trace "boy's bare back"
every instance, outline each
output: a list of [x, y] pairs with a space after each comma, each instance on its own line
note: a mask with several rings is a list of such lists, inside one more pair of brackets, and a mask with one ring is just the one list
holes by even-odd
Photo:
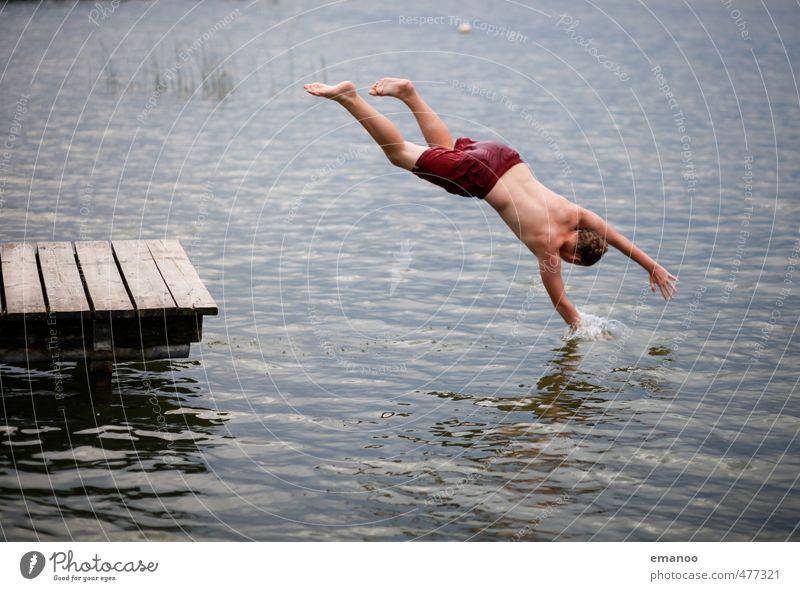
[[550, 253], [558, 254], [563, 244], [577, 227], [581, 208], [548, 188], [537, 179], [525, 163], [509, 169], [485, 199], [498, 213], [518, 238], [540, 259]]

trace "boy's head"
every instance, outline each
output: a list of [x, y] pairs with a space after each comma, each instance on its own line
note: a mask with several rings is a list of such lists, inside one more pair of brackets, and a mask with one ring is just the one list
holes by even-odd
[[608, 245], [605, 239], [595, 232], [591, 230], [583, 229], [578, 229], [573, 234], [572, 238], [566, 241], [562, 246], [560, 254], [562, 259], [568, 262], [588, 267], [596, 263], [608, 249]]

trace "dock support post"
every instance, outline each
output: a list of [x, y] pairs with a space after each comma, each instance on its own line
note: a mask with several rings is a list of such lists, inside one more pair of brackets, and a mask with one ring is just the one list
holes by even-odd
[[[90, 386], [91, 391], [93, 395], [97, 394], [103, 396], [110, 395], [111, 391], [113, 364], [111, 360], [91, 360], [88, 365]], [[97, 353], [109, 353], [113, 351], [110, 318], [98, 318], [93, 321], [93, 350]]]
[[113, 363], [110, 361], [90, 361], [88, 367], [89, 372], [90, 388], [92, 395], [107, 396], [111, 394], [112, 390], [112, 385]]

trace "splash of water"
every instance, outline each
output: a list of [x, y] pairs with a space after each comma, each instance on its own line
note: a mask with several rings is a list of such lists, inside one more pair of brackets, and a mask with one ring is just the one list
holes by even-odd
[[611, 340], [628, 329], [622, 322], [608, 318], [599, 316], [589, 313], [578, 311], [581, 319], [579, 328], [575, 330], [570, 329], [566, 336], [567, 339], [576, 338], [585, 340], [602, 341]]

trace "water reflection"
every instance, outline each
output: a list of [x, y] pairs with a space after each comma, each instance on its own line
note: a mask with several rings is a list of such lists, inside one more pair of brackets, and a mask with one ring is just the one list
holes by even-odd
[[[169, 531], [186, 529], [181, 523], [191, 523], [190, 515], [173, 514], [164, 521], [163, 498], [193, 494], [179, 481], [191, 474], [208, 474], [208, 468], [203, 458], [203, 448], [222, 438], [220, 427], [226, 422], [226, 413], [217, 411], [198, 401], [204, 391], [195, 380], [186, 376], [186, 362], [161, 361], [117, 366], [111, 393], [99, 394], [90, 389], [85, 365], [70, 364], [59, 370], [0, 366], [0, 390], [4, 419], [0, 431], [4, 453], [0, 454], [0, 474], [16, 476], [2, 480], [0, 498], [5, 506], [17, 506], [21, 516], [13, 527], [43, 535], [63, 535], [60, 527], [84, 529], [83, 522], [112, 523], [121, 530], [136, 530], [149, 523], [148, 529]], [[179, 477], [172, 486], [162, 479], [157, 485], [141, 475], [169, 470]], [[56, 380], [62, 380], [64, 395], [57, 395], [53, 389]], [[61, 518], [55, 522], [50, 518], [55, 505]]]
[[[652, 392], [670, 390], [658, 378], [651, 359], [671, 360], [671, 351], [664, 348], [651, 349], [638, 363], [623, 367], [597, 368], [598, 361], [587, 343], [572, 339], [556, 346], [532, 388], [518, 383], [493, 394], [464, 391], [431, 391], [426, 394], [437, 401], [437, 415], [443, 417], [423, 427], [405, 429], [398, 437], [413, 444], [415, 450], [401, 459], [391, 456], [362, 463], [353, 473], [371, 497], [374, 514], [384, 519], [394, 511], [395, 519], [423, 539], [463, 539], [546, 540], [571, 538], [564, 530], [576, 508], [588, 499], [599, 498], [608, 487], [608, 452], [621, 444], [619, 426], [634, 421], [638, 402], [647, 402], [648, 389], [631, 388], [631, 383], [650, 380]], [[633, 389], [639, 398], [631, 403]]]
[[607, 401], [606, 397], [592, 395], [610, 392], [609, 386], [592, 382], [592, 374], [580, 368], [582, 358], [578, 340], [570, 340], [554, 350], [556, 354], [549, 363], [547, 372], [537, 380], [535, 387], [512, 394], [487, 396], [476, 394], [449, 392], [428, 392], [429, 395], [456, 401], [469, 401], [478, 406], [495, 408], [506, 413], [531, 413], [537, 418], [547, 418], [553, 420], [586, 420], [602, 412], [596, 405]]
[[592, 475], [599, 460], [598, 442], [593, 442], [591, 449], [582, 448], [578, 432], [581, 425], [595, 422], [608, 413], [609, 386], [593, 379], [590, 371], [582, 369], [581, 343], [573, 340], [557, 347], [544, 373], [530, 389], [490, 395], [477, 393], [431, 391], [427, 395], [440, 400], [439, 409], [445, 418], [434, 422], [425, 429], [407, 429], [400, 437], [411, 441], [417, 447], [416, 462], [405, 458], [402, 463], [391, 457], [362, 464], [356, 472], [363, 485], [383, 507], [375, 515], [386, 515], [385, 503], [390, 503], [411, 525], [425, 539], [490, 539], [523, 540], [551, 539], [560, 532], [555, 516], [582, 495], [591, 495], [602, 491], [606, 483], [597, 481]]

